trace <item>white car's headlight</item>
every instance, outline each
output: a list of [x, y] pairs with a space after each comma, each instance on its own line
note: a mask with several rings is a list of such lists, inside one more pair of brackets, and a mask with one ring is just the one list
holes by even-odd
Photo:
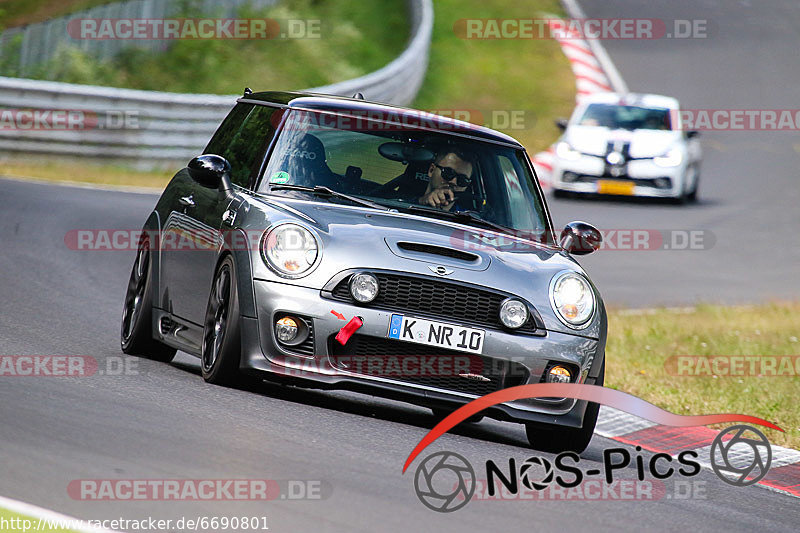
[[671, 149], [666, 153], [662, 156], [656, 157], [654, 159], [655, 164], [662, 167], [674, 167], [680, 165], [683, 159], [683, 155], [681, 150], [677, 147]]
[[319, 246], [317, 240], [311, 232], [302, 226], [294, 223], [284, 223], [271, 228], [263, 237], [261, 247], [262, 255], [267, 265], [280, 275], [284, 277], [300, 277], [308, 273], [317, 260], [319, 253]]
[[581, 329], [587, 326], [595, 310], [595, 300], [594, 293], [588, 281], [581, 275], [570, 270], [556, 275], [550, 283], [550, 296], [551, 304], [557, 315], [565, 324], [576, 329]]
[[573, 148], [569, 143], [565, 141], [560, 141], [556, 146], [556, 155], [561, 158], [567, 160], [576, 160], [581, 157], [581, 153]]

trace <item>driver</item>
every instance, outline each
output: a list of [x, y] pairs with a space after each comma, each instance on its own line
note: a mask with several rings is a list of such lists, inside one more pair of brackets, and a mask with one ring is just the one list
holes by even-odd
[[439, 155], [430, 166], [428, 172], [429, 182], [425, 193], [417, 200], [419, 204], [450, 211], [456, 203], [456, 196], [466, 191], [472, 180], [473, 166], [466, 158], [450, 150]]

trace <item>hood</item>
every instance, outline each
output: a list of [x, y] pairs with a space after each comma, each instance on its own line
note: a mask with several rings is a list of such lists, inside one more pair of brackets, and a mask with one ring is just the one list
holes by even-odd
[[[387, 270], [412, 273], [450, 281], [458, 281], [497, 290], [521, 297], [536, 306], [548, 330], [574, 333], [556, 318], [549, 303], [549, 285], [553, 276], [564, 270], [583, 271], [573, 259], [559, 249], [491, 231], [446, 221], [399, 213], [392, 213], [352, 206], [313, 201], [303, 201], [287, 198], [260, 198], [253, 201], [247, 216], [247, 224], [253, 228], [264, 229], [278, 222], [293, 221], [304, 225], [316, 233], [322, 247], [322, 259], [314, 271], [307, 276], [294, 280], [279, 279], [254, 253], [253, 276], [257, 278], [321, 289], [339, 272], [355, 268]], [[593, 336], [594, 325], [580, 335]], [[445, 267], [446, 276], [435, 273], [439, 266]]]
[[574, 149], [586, 154], [601, 156], [605, 156], [607, 152], [609, 143], [630, 143], [629, 155], [634, 158], [648, 158], [660, 156], [667, 152], [673, 145], [681, 139], [681, 132], [668, 130], [653, 130], [641, 129], [632, 131], [619, 129], [613, 130], [608, 128], [595, 126], [570, 126], [562, 139], [570, 144]]

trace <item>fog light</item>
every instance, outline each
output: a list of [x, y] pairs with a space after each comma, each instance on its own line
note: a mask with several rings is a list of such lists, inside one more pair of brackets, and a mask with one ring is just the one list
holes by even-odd
[[350, 291], [353, 299], [360, 303], [368, 303], [374, 300], [378, 294], [379, 286], [378, 279], [373, 275], [369, 273], [358, 273], [353, 275], [350, 281]]
[[566, 367], [558, 365], [551, 368], [549, 371], [547, 378], [547, 382], [552, 383], [570, 383], [572, 379], [570, 371]]
[[508, 299], [502, 303], [499, 314], [501, 322], [507, 327], [513, 329], [519, 328], [527, 322], [528, 318], [528, 311], [526, 305], [521, 301], [514, 299]]
[[654, 181], [656, 188], [663, 189], [667, 189], [671, 188], [671, 180], [668, 178], [656, 178]]
[[275, 329], [278, 340], [284, 343], [292, 342], [297, 337], [299, 329], [296, 320], [287, 316], [278, 320], [275, 325]]

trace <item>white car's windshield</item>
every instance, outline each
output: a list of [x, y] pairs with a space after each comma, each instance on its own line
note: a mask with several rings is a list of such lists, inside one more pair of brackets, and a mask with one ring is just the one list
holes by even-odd
[[[299, 187], [323, 187], [401, 211], [439, 218], [456, 218], [465, 224], [480, 225], [480, 219], [524, 237], [550, 243], [551, 232], [542, 199], [534, 184], [525, 153], [520, 149], [439, 132], [364, 120], [355, 121], [307, 111], [292, 110], [284, 124], [259, 187], [259, 192], [306, 198], [312, 191], [301, 191]], [[345, 203], [346, 199], [323, 195], [328, 201]]]
[[588, 105], [581, 118], [577, 121], [577, 125], [588, 126], [596, 126], [614, 129], [637, 130], [635, 129], [668, 130], [672, 129], [671, 113], [669, 109], [659, 108], [650, 108], [637, 106], [595, 103]]

